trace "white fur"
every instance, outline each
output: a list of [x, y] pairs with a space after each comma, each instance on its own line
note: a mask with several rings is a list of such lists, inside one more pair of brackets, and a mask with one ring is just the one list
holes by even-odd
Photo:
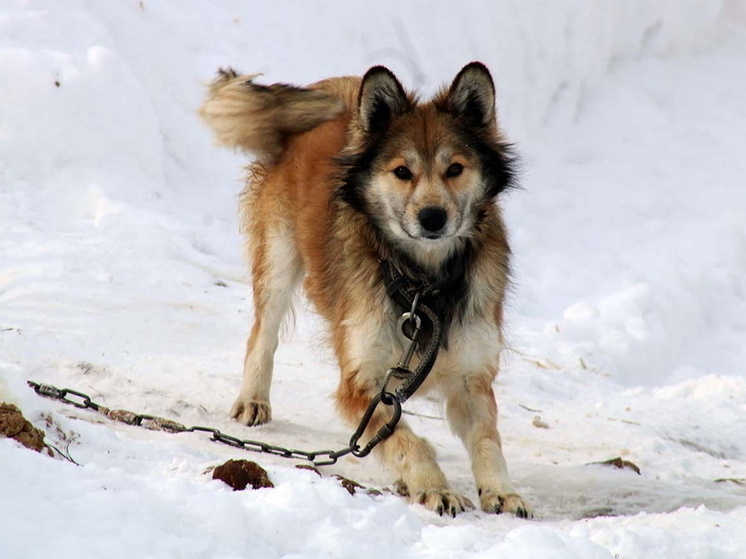
[[291, 304], [293, 294], [299, 284], [303, 274], [300, 257], [292, 237], [292, 229], [280, 223], [278, 228], [267, 236], [268, 254], [266, 261], [268, 268], [261, 291], [262, 301], [256, 301], [255, 331], [249, 339], [244, 363], [243, 382], [239, 395], [232, 407], [231, 415], [247, 425], [265, 422], [272, 416], [269, 397], [273, 371], [274, 354], [278, 345], [279, 330]]

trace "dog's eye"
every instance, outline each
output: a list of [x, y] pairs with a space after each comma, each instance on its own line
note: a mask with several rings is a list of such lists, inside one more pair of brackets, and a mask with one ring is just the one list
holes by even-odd
[[449, 178], [457, 177], [462, 174], [464, 167], [461, 163], [453, 163], [447, 168], [446, 173], [446, 177]]
[[404, 166], [397, 166], [393, 171], [394, 175], [401, 180], [411, 180], [413, 177], [413, 173], [408, 167]]

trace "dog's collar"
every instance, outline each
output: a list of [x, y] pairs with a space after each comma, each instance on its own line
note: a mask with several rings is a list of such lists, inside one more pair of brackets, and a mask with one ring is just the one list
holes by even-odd
[[415, 294], [419, 293], [419, 297], [423, 302], [430, 301], [441, 293], [442, 289], [446, 286], [442, 283], [437, 283], [422, 277], [415, 279], [411, 275], [407, 274], [398, 266], [393, 262], [389, 260], [381, 260], [380, 265], [381, 273], [387, 294], [402, 311], [407, 311], [411, 309]]
[[437, 281], [427, 277], [424, 273], [414, 274], [408, 274], [401, 269], [398, 265], [390, 260], [379, 260], [383, 280], [388, 296], [395, 300], [397, 299], [396, 295], [402, 291], [414, 293], [419, 292], [422, 298], [426, 300], [437, 296], [442, 292], [447, 290], [459, 281], [459, 277], [449, 277], [441, 278]]
[[448, 346], [448, 333], [453, 319], [462, 316], [465, 297], [468, 290], [467, 274], [471, 264], [472, 250], [468, 249], [464, 253], [445, 263], [440, 274], [434, 275], [428, 274], [413, 263], [408, 261], [398, 262], [394, 259], [379, 259], [379, 271], [381, 280], [385, 287], [389, 298], [403, 313], [410, 310], [415, 294], [419, 293], [421, 302], [431, 308], [442, 324], [441, 342], [444, 347]]
[[417, 282], [404, 274], [396, 265], [387, 260], [381, 260], [380, 265], [385, 286], [389, 296], [404, 312], [402, 319], [412, 312], [415, 319], [420, 320], [421, 330], [418, 326], [419, 335], [417, 351], [420, 357], [420, 361], [416, 369], [396, 391], [396, 395], [399, 401], [403, 402], [411, 396], [424, 381], [434, 365], [439, 349], [444, 341], [444, 335], [441, 316], [430, 307], [428, 299], [432, 300], [440, 291], [440, 287], [423, 281]]

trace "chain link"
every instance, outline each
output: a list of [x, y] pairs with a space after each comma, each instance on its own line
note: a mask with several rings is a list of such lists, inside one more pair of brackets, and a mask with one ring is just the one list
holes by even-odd
[[[248, 451], [268, 454], [284, 458], [305, 460], [311, 462], [316, 466], [326, 466], [336, 464], [339, 458], [351, 453], [359, 457], [367, 456], [377, 444], [389, 436], [393, 431], [401, 416], [401, 405], [395, 395], [390, 393], [376, 395], [367, 409], [359, 426], [351, 438], [348, 446], [338, 450], [327, 450], [307, 451], [282, 447], [255, 440], [243, 439], [223, 433], [219, 429], [205, 426], [193, 426], [189, 427], [169, 419], [151, 415], [141, 414], [121, 409], [110, 409], [91, 400], [90, 396], [81, 392], [67, 388], [62, 388], [27, 380], [28, 385], [39, 395], [55, 399], [82, 409], [90, 409], [100, 413], [113, 420], [151, 430], [158, 430], [173, 433], [195, 433], [202, 432], [210, 434], [212, 441]], [[390, 420], [384, 424], [363, 448], [357, 443], [366, 430], [377, 408], [382, 403], [395, 409]], [[71, 394], [82, 401], [71, 398]]]
[[[357, 447], [350, 446], [336, 451], [330, 450], [306, 451], [281, 447], [255, 440], [243, 439], [223, 433], [219, 429], [205, 426], [193, 426], [189, 427], [169, 419], [151, 415], [137, 413], [121, 409], [110, 409], [91, 400], [90, 396], [78, 391], [67, 388], [60, 388], [47, 384], [38, 383], [33, 381], [26, 382], [37, 394], [58, 400], [81, 409], [90, 409], [101, 413], [110, 419], [130, 425], [145, 428], [151, 430], [158, 430], [173, 433], [206, 433], [212, 435], [210, 440], [243, 450], [273, 455], [285, 458], [305, 460], [311, 462], [316, 466], [334, 465], [339, 458], [356, 451]], [[71, 394], [82, 401], [71, 398]]]
[[[74, 406], [83, 409], [93, 409], [99, 412], [99, 405], [92, 402], [89, 396], [85, 394], [68, 388], [60, 389], [50, 385], [36, 383], [28, 380], [28, 384], [40, 395], [57, 399]], [[79, 402], [74, 399], [69, 397], [70, 394], [83, 400]]]
[[[93, 401], [87, 394], [68, 388], [61, 388], [28, 380], [28, 384], [37, 394], [58, 400], [81, 409], [91, 409], [113, 420], [135, 426], [172, 433], [209, 433], [212, 441], [244, 450], [278, 456], [284, 458], [306, 460], [317, 466], [333, 465], [342, 457], [349, 454], [359, 457], [367, 456], [375, 446], [392, 434], [401, 418], [402, 404], [423, 381], [431, 369], [434, 358], [433, 352], [437, 353], [438, 339], [435, 340], [435, 349], [430, 350], [429, 364], [420, 363], [416, 371], [410, 370], [409, 363], [417, 348], [420, 331], [421, 319], [417, 312], [421, 293], [417, 290], [411, 303], [411, 310], [402, 315], [399, 324], [404, 343], [404, 352], [397, 366], [388, 371], [381, 390], [371, 401], [349, 442], [348, 446], [338, 450], [307, 451], [287, 448], [249, 439], [242, 439], [226, 434], [215, 428], [200, 426], [188, 427], [170, 419], [118, 409], [110, 409]], [[392, 408], [389, 420], [383, 423], [362, 448], [359, 441], [368, 429], [380, 405]], [[392, 377], [404, 381], [409, 390], [388, 391], [388, 384]], [[433, 312], [425, 307], [422, 311], [428, 316]]]

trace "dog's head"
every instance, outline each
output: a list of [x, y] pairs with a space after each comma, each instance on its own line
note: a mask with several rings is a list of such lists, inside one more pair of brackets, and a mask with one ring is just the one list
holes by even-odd
[[342, 193], [345, 199], [367, 215], [388, 241], [423, 263], [440, 263], [474, 233], [487, 208], [497, 194], [509, 186], [512, 178], [510, 149], [502, 140], [496, 123], [495, 90], [490, 73], [483, 64], [475, 62], [463, 67], [449, 88], [442, 90], [431, 102], [419, 103], [406, 91], [391, 71], [381, 66], [370, 69], [363, 78], [359, 98], [358, 116], [353, 124], [351, 145], [344, 158], [347, 174]]

